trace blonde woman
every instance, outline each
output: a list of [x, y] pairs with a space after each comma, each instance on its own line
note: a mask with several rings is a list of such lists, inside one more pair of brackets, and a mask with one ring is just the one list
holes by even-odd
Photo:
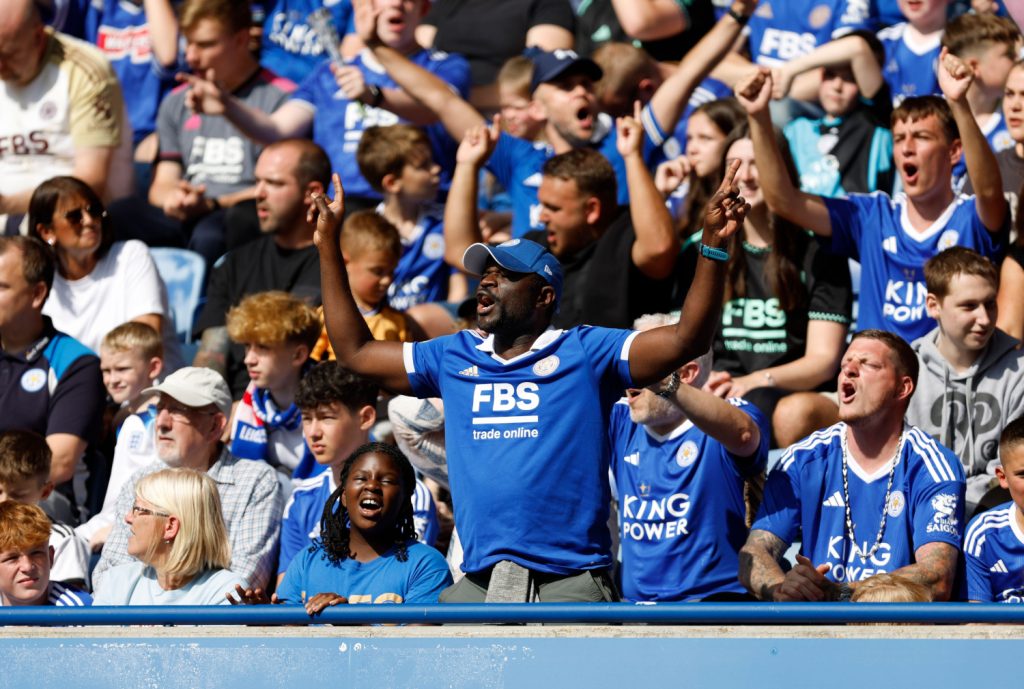
[[95, 605], [190, 605], [227, 604], [226, 592], [234, 590], [236, 585], [247, 586], [246, 580], [227, 569], [230, 562], [230, 548], [216, 484], [207, 475], [189, 469], [177, 468], [162, 470], [144, 477], [136, 483], [135, 503], [124, 519], [131, 529], [127, 551], [139, 561], [116, 566], [105, 575], [94, 597]]

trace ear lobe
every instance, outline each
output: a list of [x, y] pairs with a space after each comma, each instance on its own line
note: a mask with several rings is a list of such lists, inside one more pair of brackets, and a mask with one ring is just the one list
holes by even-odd
[[956, 166], [954, 165], [958, 164], [963, 156], [963, 152], [962, 141], [959, 139], [955, 139], [950, 145], [950, 157], [951, 165]]
[[593, 225], [600, 220], [602, 210], [601, 205], [601, 201], [595, 196], [589, 196], [584, 201], [584, 211], [587, 224]]
[[680, 384], [690, 384], [700, 375], [700, 365], [695, 361], [689, 362], [679, 369]]
[[939, 313], [939, 299], [933, 294], [929, 292], [926, 296], [926, 310], [929, 317], [937, 320]]
[[48, 296], [48, 289], [45, 283], [39, 281], [36, 285], [33, 291], [32, 306], [36, 309], [41, 309]]
[[393, 173], [388, 173], [381, 179], [381, 187], [386, 193], [396, 194], [401, 191], [401, 183], [400, 176]]
[[150, 359], [147, 375], [150, 380], [154, 380], [159, 376], [163, 369], [163, 361], [158, 357], [154, 357]]
[[376, 409], [370, 405], [366, 405], [358, 410], [359, 426], [360, 430], [368, 430], [373, 427], [377, 420]]

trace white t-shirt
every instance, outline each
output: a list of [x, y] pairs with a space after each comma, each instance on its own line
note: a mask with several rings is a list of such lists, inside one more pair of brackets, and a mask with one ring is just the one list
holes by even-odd
[[165, 590], [160, 586], [154, 569], [140, 562], [131, 562], [111, 568], [104, 576], [93, 597], [94, 605], [227, 605], [226, 592], [235, 593], [235, 585], [247, 586], [246, 580], [229, 570], [215, 570], [204, 572], [180, 589]]
[[143, 315], [154, 313], [163, 316], [164, 376], [183, 365], [182, 357], [168, 306], [166, 289], [146, 245], [137, 239], [123, 242], [115, 242], [89, 275], [76, 280], [68, 280], [57, 274], [54, 279], [53, 289], [43, 308], [43, 313], [52, 319], [56, 329], [70, 335], [97, 353], [104, 336], [115, 327]]

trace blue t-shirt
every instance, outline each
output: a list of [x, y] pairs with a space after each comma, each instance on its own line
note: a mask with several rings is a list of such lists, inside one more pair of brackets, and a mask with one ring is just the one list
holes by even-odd
[[937, 35], [926, 42], [918, 43], [910, 43], [907, 31], [910, 25], [905, 22], [884, 29], [878, 32], [877, 36], [885, 51], [885, 62], [882, 73], [891, 93], [894, 107], [898, 105], [905, 98], [914, 96], [941, 95], [937, 79], [938, 59], [941, 48], [941, 35]]
[[[546, 161], [555, 155], [554, 149], [546, 145], [541, 145], [502, 133], [489, 160], [485, 166], [509, 193], [512, 203], [512, 233], [514, 237], [521, 237], [530, 230], [544, 229], [539, 219], [541, 209], [536, 195], [541, 182], [541, 171]], [[617, 148], [617, 131], [611, 118], [602, 112], [598, 117], [594, 136], [589, 146], [602, 154], [611, 164], [615, 172], [617, 183], [617, 200], [620, 205], [628, 205], [629, 199], [625, 162]], [[667, 136], [647, 105], [641, 115], [644, 132], [642, 156], [649, 167], [653, 165]]]
[[[884, 500], [891, 466], [890, 462], [870, 477], [852, 460], [848, 469], [849, 497], [844, 494], [842, 471], [842, 444], [848, 427], [842, 422], [817, 432], [787, 450], [777, 467], [768, 475], [763, 502], [752, 529], [768, 531], [789, 544], [802, 534], [801, 552], [815, 564], [832, 564], [825, 576], [836, 582], [858, 582], [880, 572], [891, 572], [915, 562], [915, 551], [930, 542], [943, 542], [960, 549], [963, 526], [965, 481], [962, 465], [953, 453], [916, 427], [904, 427], [905, 441], [896, 464], [888, 503]], [[872, 556], [862, 560], [875, 544], [884, 510], [886, 519], [880, 547]], [[845, 519], [848, 498], [856, 543], [851, 543]]]
[[[445, 247], [443, 218], [444, 210], [443, 206], [430, 205], [423, 208], [417, 223], [414, 235], [410, 238], [402, 237], [402, 253], [388, 291], [388, 304], [395, 310], [404, 311], [418, 304], [446, 300], [452, 269], [444, 260]], [[383, 215], [383, 204], [377, 208], [377, 213]]]
[[985, 228], [977, 214], [974, 196], [959, 195], [929, 229], [919, 233], [913, 229], [907, 216], [907, 198], [901, 193], [891, 198], [882, 192], [868, 195], [854, 194], [845, 199], [824, 199], [831, 220], [833, 252], [860, 261], [862, 270], [858, 322], [859, 329], [875, 328], [897, 333], [910, 343], [935, 328], [935, 321], [927, 316], [925, 301], [927, 293], [923, 275], [924, 262], [944, 249], [957, 245], [973, 249], [997, 261], [1005, 247], [1004, 232], [993, 234]]
[[321, 43], [319, 38], [306, 19], [315, 10], [326, 8], [331, 14], [333, 24], [339, 39], [347, 33], [353, 18], [353, 10], [350, 0], [270, 0], [266, 3], [260, 55], [260, 62], [273, 72], [297, 83], [301, 82], [319, 63], [328, 58], [328, 54]]
[[85, 18], [85, 39], [98, 47], [110, 62], [122, 87], [125, 104], [133, 131], [133, 141], [137, 143], [156, 129], [156, 117], [161, 100], [175, 86], [174, 73], [185, 66], [183, 60], [167, 67], [160, 66], [152, 51], [146, 14], [142, 5], [122, 0], [92, 0], [87, 8]]
[[609, 465], [608, 416], [612, 406], [632, 383], [627, 356], [635, 332], [584, 326], [565, 330], [549, 330], [539, 337], [530, 351], [506, 361], [493, 354], [492, 336], [485, 340], [470, 330], [424, 342], [405, 344], [405, 364], [412, 390], [417, 397], [442, 397], [445, 409], [445, 429], [450, 485], [460, 537], [464, 550], [463, 571], [476, 573], [506, 559], [533, 570], [561, 575], [610, 566], [610, 537], [606, 528], [610, 495], [607, 479]]
[[967, 598], [972, 601], [1014, 603], [1024, 603], [1024, 533], [1017, 520], [1018, 507], [1011, 501], [998, 506], [975, 517], [969, 524], [964, 541], [964, 552], [966, 568]]
[[717, 441], [687, 421], [665, 436], [660, 436], [650, 429], [631, 420], [627, 402], [614, 405], [609, 428], [613, 450], [612, 469], [618, 491], [622, 589], [626, 601], [672, 601], [700, 599], [719, 592], [745, 592], [737, 578], [738, 552], [747, 538], [743, 481], [765, 469], [771, 428], [758, 408], [738, 398], [729, 401], [753, 418], [760, 430], [762, 440], [754, 456], [744, 458], [732, 455]]
[[[281, 527], [278, 567], [278, 574], [285, 572], [297, 553], [310, 546], [313, 539], [319, 538], [323, 511], [329, 497], [337, 488], [333, 478], [333, 472], [326, 468], [316, 476], [301, 481], [296, 484], [284, 508]], [[417, 480], [414, 494], [411, 498], [413, 505], [413, 517], [418, 538], [421, 543], [432, 546], [436, 540], [439, 530], [436, 507], [431, 493], [421, 481]]]
[[775, 66], [811, 52], [818, 47], [853, 30], [870, 29], [869, 3], [862, 0], [762, 0], [749, 21], [749, 46], [753, 61], [760, 65]]
[[371, 561], [363, 563], [348, 557], [334, 565], [324, 553], [322, 544], [318, 541], [314, 545], [297, 555], [277, 590], [278, 598], [285, 603], [299, 605], [319, 593], [330, 592], [345, 596], [350, 604], [361, 603], [402, 603], [421, 604], [436, 603], [441, 592], [452, 583], [451, 573], [442, 555], [434, 548], [415, 542], [407, 544], [408, 559], [404, 562], [398, 561], [395, 548]]
[[[347, 98], [339, 88], [331, 71], [329, 62], [324, 61], [311, 72], [292, 95], [292, 100], [306, 105], [314, 111], [312, 139], [327, 152], [333, 169], [339, 173], [346, 194], [353, 196], [379, 198], [380, 194], [374, 190], [361, 174], [356, 159], [356, 153], [363, 131], [372, 126], [388, 126], [406, 122], [397, 115], [381, 107], [374, 107]], [[410, 61], [447, 82], [460, 96], [467, 97], [470, 84], [468, 64], [463, 57], [432, 50], [423, 50], [407, 57]], [[434, 159], [442, 168], [442, 188], [450, 177], [454, 164], [454, 153], [457, 146], [439, 122], [424, 127], [430, 143]], [[398, 88], [396, 84], [365, 50], [350, 63], [362, 71], [367, 84], [390, 89]]]

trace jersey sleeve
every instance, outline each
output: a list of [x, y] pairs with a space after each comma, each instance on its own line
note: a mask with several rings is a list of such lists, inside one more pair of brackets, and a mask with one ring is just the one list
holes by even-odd
[[961, 481], [937, 481], [926, 484], [922, 490], [915, 490], [915, 508], [913, 517], [914, 551], [930, 542], [945, 542], [960, 550], [963, 534], [962, 529], [964, 514], [965, 483]]
[[423, 342], [407, 343], [403, 344], [403, 353], [408, 377], [415, 396], [422, 398], [441, 396], [440, 385], [440, 371], [445, 349], [445, 343], [450, 338], [444, 337]]
[[845, 199], [837, 198], [822, 198], [827, 208], [831, 225], [832, 236], [831, 249], [834, 254], [860, 260], [860, 252], [861, 236], [865, 218], [864, 197], [854, 195]]
[[468, 97], [471, 86], [471, 77], [469, 63], [460, 55], [449, 54], [443, 58], [432, 61], [430, 71], [447, 83], [464, 99]]
[[324, 62], [312, 71], [297, 87], [290, 95], [290, 101], [299, 101], [303, 105], [315, 112], [317, 109], [318, 96], [323, 90], [320, 84], [324, 69], [329, 69], [329, 62]]
[[90, 46], [88, 50], [78, 47], [70, 49], [69, 59], [73, 59], [76, 65], [69, 74], [68, 90], [70, 100], [69, 129], [75, 147], [116, 147], [120, 144], [122, 128], [127, 126], [122, 91], [116, 76], [106, 59]]
[[764, 497], [756, 519], [750, 530], [762, 530], [772, 533], [788, 544], [793, 543], [799, 531], [800, 505], [800, 470], [790, 449], [783, 457], [779, 464], [768, 476], [764, 492]]
[[48, 411], [46, 436], [60, 433], [69, 434], [90, 441], [95, 438], [101, 419], [105, 395], [97, 356], [86, 354], [78, 357], [61, 375], [54, 393], [51, 397]]
[[581, 343], [586, 351], [592, 368], [603, 380], [609, 380], [620, 389], [634, 387], [629, 365], [629, 355], [632, 342], [638, 333], [634, 331], [599, 327], [581, 326], [578, 331]]
[[514, 179], [518, 159], [531, 154], [532, 147], [530, 143], [502, 132], [499, 137], [491, 157], [485, 164], [486, 169], [494, 175], [505, 189], [509, 189], [521, 181]]
[[728, 452], [722, 444], [723, 456], [729, 460], [729, 464], [740, 478], [745, 480], [762, 472], [766, 468], [771, 436], [771, 428], [767, 418], [756, 406], [740, 398], [728, 398], [728, 402], [739, 409], [750, 417], [758, 427], [760, 439], [756, 450], [751, 456], [743, 457]]
[[854, 31], [862, 30], [871, 31], [873, 27], [868, 3], [857, 0], [840, 0], [835, 8], [837, 19], [831, 34], [833, 40]]
[[818, 320], [849, 324], [852, 316], [852, 290], [850, 273], [847, 259], [819, 249], [815, 251], [811, 264], [811, 281], [808, 308], [808, 320]]
[[183, 113], [183, 102], [180, 89], [184, 87], [180, 87], [166, 96], [158, 108], [157, 123], [158, 142], [159, 148], [158, 161], [166, 161], [183, 163], [184, 157], [180, 137], [180, 128], [184, 124]]
[[[995, 600], [990, 579], [989, 565], [983, 561], [984, 547], [973, 548], [965, 547], [963, 551], [966, 575], [967, 599], [970, 601], [991, 602]], [[982, 523], [979, 515], [971, 523], [968, 528], [965, 543], [969, 544], [974, 541], [972, 535], [976, 527]]]
[[404, 602], [410, 604], [426, 604], [437, 603], [439, 596], [443, 590], [452, 584], [453, 580], [447, 563], [441, 554], [433, 548], [428, 548], [423, 556], [417, 560], [404, 597]]

